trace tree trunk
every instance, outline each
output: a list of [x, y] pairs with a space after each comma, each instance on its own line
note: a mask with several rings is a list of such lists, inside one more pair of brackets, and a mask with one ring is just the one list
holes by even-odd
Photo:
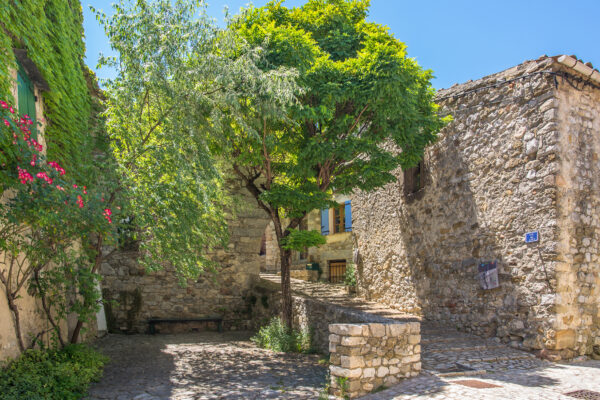
[[7, 292], [6, 298], [7, 298], [9, 308], [13, 314], [14, 320], [14, 324], [15, 332], [17, 339], [20, 351], [22, 352], [26, 351], [22, 337], [20, 322], [20, 317], [18, 307], [15, 302], [15, 296]]
[[46, 299], [46, 294], [40, 282], [39, 277], [39, 270], [34, 270], [34, 278], [42, 305], [43, 309], [46, 314], [48, 320], [53, 328], [54, 331], [62, 348], [65, 348], [65, 343], [62, 337], [62, 333], [60, 327], [54, 320], [52, 316], [52, 311], [51, 306], [47, 304]]
[[292, 329], [293, 318], [291, 289], [290, 276], [291, 252], [292, 251], [283, 249], [280, 246], [281, 274], [282, 306], [282, 320], [289, 329]]
[[[103, 242], [103, 236], [99, 236], [96, 245], [96, 255], [94, 264], [91, 270], [91, 273], [94, 274], [99, 268], [103, 260], [102, 248]], [[78, 342], [80, 333], [84, 322], [80, 319], [78, 319], [70, 340], [70, 343], [74, 344]], [[109, 201], [109, 202], [113, 200], [114, 192]]]

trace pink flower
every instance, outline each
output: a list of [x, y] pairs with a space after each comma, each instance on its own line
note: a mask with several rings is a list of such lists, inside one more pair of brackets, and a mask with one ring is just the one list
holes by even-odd
[[40, 172], [36, 174], [36, 177], [42, 179], [48, 183], [48, 184], [52, 184], [53, 182], [53, 180], [44, 172]]
[[[57, 171], [61, 176], [66, 174], [65, 170], [56, 162], [52, 161], [47, 163], [49, 164], [48, 165]], [[77, 188], [76, 184], [75, 186], [74, 184], [74, 188]]]
[[4, 119], [4, 124], [8, 127], [10, 127], [10, 124], [8, 120], [6, 119]]
[[37, 155], [35, 154], [33, 154], [32, 159], [30, 163], [31, 166], [35, 166], [36, 164]]
[[87, 191], [86, 186], [83, 186], [83, 193], [86, 194], [87, 194]]
[[56, 185], [56, 188], [61, 191], [65, 191], [65, 190], [62, 186], [58, 185]]
[[10, 112], [14, 114], [15, 112], [13, 107], [11, 106], [10, 105], [9, 110]]
[[112, 213], [111, 209], [107, 208], [105, 209], [104, 210], [103, 215], [107, 220], [110, 223], [112, 223], [112, 220], [110, 216], [112, 215]]
[[6, 102], [2, 101], [0, 101], [0, 106], [5, 109], [9, 107], [9, 106]]
[[75, 184], [73, 184], [73, 188], [77, 188], [79, 187]]
[[17, 167], [18, 169], [18, 173], [19, 179], [22, 184], [27, 184], [28, 182], [32, 182], [34, 179], [32, 175], [27, 171], [26, 170], [19, 167]]
[[81, 195], [78, 195], [77, 198], [77, 205], [80, 207], [78, 208], [83, 208], [84, 206], [83, 200]]

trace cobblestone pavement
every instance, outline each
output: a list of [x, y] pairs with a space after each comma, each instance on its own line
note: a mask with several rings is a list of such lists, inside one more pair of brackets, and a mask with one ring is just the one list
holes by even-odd
[[423, 369], [440, 376], [467, 375], [489, 372], [501, 372], [506, 370], [538, 368], [551, 365], [549, 361], [542, 360], [530, 353], [516, 349], [502, 343], [496, 338], [484, 339], [471, 334], [457, 331], [448, 327], [436, 325], [429, 323], [422, 323], [422, 329], [421, 352]]
[[[362, 397], [361, 400], [411, 400], [415, 399], [458, 400], [468, 399], [473, 400], [575, 400], [565, 393], [583, 390], [588, 390], [600, 393], [600, 361], [586, 361], [586, 362], [567, 364], [554, 364], [532, 369], [519, 369], [467, 377], [440, 377], [424, 371], [420, 376], [406, 380], [396, 386], [380, 392]], [[475, 380], [498, 386], [490, 388], [473, 388], [457, 383], [466, 380]], [[600, 397], [578, 397], [586, 399], [595, 399]]]
[[326, 366], [318, 364], [319, 356], [276, 353], [258, 348], [248, 340], [251, 334], [247, 332], [232, 332], [222, 333], [205, 332], [173, 335], [110, 335], [96, 342], [96, 347], [112, 359], [106, 366], [102, 380], [90, 387], [89, 400], [110, 399], [126, 400], [191, 399], [316, 399], [325, 383], [327, 370]]

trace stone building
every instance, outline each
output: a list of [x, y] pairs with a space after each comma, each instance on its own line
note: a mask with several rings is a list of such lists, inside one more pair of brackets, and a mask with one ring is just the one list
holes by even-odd
[[439, 140], [427, 150], [424, 160], [419, 166], [404, 172], [397, 170], [398, 181], [372, 193], [357, 193], [352, 198], [360, 293], [370, 299], [481, 335], [498, 337], [516, 347], [538, 351], [554, 359], [586, 354], [600, 356], [600, 268], [599, 264], [600, 214], [600, 73], [572, 57], [543, 57], [495, 74], [440, 91], [437, 99], [443, 114], [451, 114], [455, 119], [439, 134]]
[[[231, 193], [238, 199], [239, 207], [232, 212], [232, 218], [228, 221], [230, 238], [228, 247], [215, 252], [210, 258], [221, 266], [215, 272], [207, 271], [196, 280], [180, 281], [173, 270], [166, 268], [162, 271], [148, 272], [137, 262], [139, 254], [136, 248], [124, 248], [101, 265], [100, 272], [103, 276], [102, 291], [105, 300], [108, 328], [110, 332], [142, 333], [148, 330], [148, 319], [163, 318], [194, 319], [217, 315], [223, 317], [224, 329], [247, 329], [251, 326], [250, 315], [250, 308], [256, 300], [250, 293], [259, 275], [262, 259], [260, 255], [261, 237], [269, 221], [267, 214], [256, 205], [256, 201], [238, 181], [232, 180], [229, 185]], [[157, 326], [157, 331], [164, 332], [171, 329], [182, 330], [200, 330], [217, 328], [206, 326], [214, 322], [192, 322], [183, 324]]]
[[[352, 233], [352, 210], [350, 196], [336, 195], [333, 200], [339, 205], [332, 208], [321, 210], [316, 210], [309, 213], [301, 225], [299, 229], [316, 230], [326, 237], [327, 242], [321, 246], [308, 248], [303, 252], [293, 252], [292, 257], [291, 274], [292, 278], [314, 281], [318, 280], [335, 283], [340, 283], [343, 279], [346, 267], [352, 263], [353, 240]], [[280, 271], [279, 253], [273, 226], [271, 222], [265, 231], [263, 238], [263, 249], [261, 253], [264, 257], [262, 271], [276, 273]], [[311, 269], [306, 269], [309, 264]]]

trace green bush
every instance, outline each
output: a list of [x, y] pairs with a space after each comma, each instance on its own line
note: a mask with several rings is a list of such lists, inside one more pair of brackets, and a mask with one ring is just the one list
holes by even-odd
[[346, 270], [344, 274], [344, 284], [347, 286], [356, 286], [357, 282], [356, 275], [356, 270], [353, 264], [349, 264], [346, 269]]
[[271, 319], [268, 325], [261, 327], [259, 331], [251, 340], [260, 347], [276, 351], [285, 352], [307, 353], [312, 351], [311, 340], [311, 336], [309, 330], [290, 330], [282, 321], [278, 316]]
[[78, 344], [68, 346], [61, 350], [29, 350], [0, 370], [0, 398], [4, 400], [26, 399], [30, 400], [53, 399], [81, 399], [86, 393], [90, 382], [98, 380], [101, 376], [103, 365], [109, 359], [87, 346]]

